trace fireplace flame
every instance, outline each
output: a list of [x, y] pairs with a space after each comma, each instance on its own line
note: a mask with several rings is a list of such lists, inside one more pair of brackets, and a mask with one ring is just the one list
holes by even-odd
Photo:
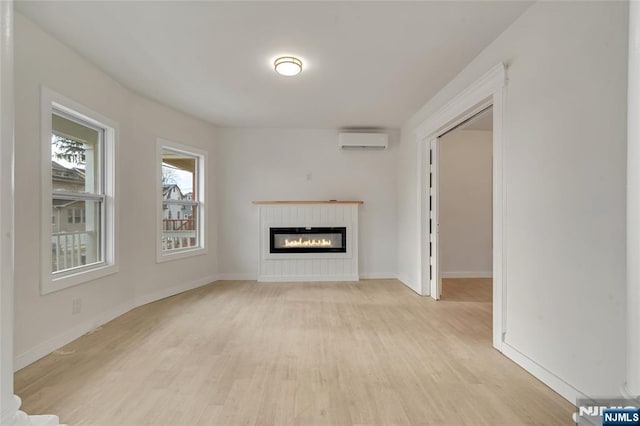
[[323, 239], [304, 239], [300, 238], [296, 240], [291, 240], [285, 239], [285, 247], [331, 247], [332, 245], [331, 240]]

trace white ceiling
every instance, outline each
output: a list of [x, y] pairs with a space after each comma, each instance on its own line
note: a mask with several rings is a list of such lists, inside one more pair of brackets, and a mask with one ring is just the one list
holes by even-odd
[[[18, 1], [16, 8], [64, 43], [73, 48], [126, 86], [146, 96], [221, 126], [334, 128], [353, 127], [397, 127], [459, 72], [529, 6], [528, 2], [185, 2]], [[277, 75], [272, 68], [272, 60], [279, 54], [296, 54], [304, 60], [304, 72], [298, 76], [288, 78]]]

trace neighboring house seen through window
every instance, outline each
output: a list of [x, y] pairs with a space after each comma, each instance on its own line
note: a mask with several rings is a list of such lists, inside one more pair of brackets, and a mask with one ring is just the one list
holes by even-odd
[[103, 209], [105, 198], [102, 182], [103, 167], [101, 150], [104, 130], [84, 122], [76, 117], [54, 109], [52, 116], [51, 155], [52, 201], [52, 211], [54, 216], [59, 213], [67, 217], [67, 221], [58, 221], [58, 228], [52, 231], [52, 273], [58, 274], [89, 265], [104, 263], [102, 227]]
[[46, 119], [43, 118], [43, 135], [47, 135], [45, 153], [49, 166], [48, 180], [44, 187], [50, 187], [50, 194], [43, 204], [50, 232], [44, 243], [43, 256], [47, 260], [43, 272], [42, 292], [46, 293], [91, 280], [115, 271], [114, 250], [115, 230], [113, 192], [114, 180], [113, 156], [116, 130], [94, 115], [88, 115], [85, 108], [43, 89], [43, 114], [47, 112]]
[[161, 211], [158, 256], [158, 261], [167, 260], [201, 253], [205, 250], [204, 233], [204, 187], [205, 154], [199, 150], [165, 141], [159, 141], [158, 148], [159, 154]]

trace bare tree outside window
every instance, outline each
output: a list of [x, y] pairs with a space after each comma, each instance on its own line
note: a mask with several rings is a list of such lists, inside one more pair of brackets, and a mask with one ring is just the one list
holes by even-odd
[[75, 165], [79, 168], [85, 168], [86, 156], [86, 151], [85, 144], [56, 134], [52, 134], [52, 160], [62, 160]]

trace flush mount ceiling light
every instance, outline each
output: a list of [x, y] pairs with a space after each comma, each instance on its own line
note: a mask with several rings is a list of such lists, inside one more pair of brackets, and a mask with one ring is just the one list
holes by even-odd
[[296, 57], [290, 56], [284, 56], [277, 58], [274, 62], [274, 68], [277, 73], [284, 76], [294, 76], [298, 74], [302, 71], [302, 61]]

